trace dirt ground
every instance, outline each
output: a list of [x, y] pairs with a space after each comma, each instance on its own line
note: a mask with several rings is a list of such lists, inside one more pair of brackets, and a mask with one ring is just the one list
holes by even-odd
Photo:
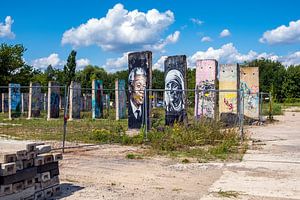
[[[193, 163], [183, 164], [179, 160], [158, 156], [140, 159], [129, 159], [125, 156], [130, 153], [140, 153], [143, 149], [139, 147], [133, 147], [114, 145], [104, 145], [68, 150], [60, 164], [60, 177], [63, 194], [58, 199], [70, 200], [123, 199], [193, 199], [211, 200], [228, 199], [224, 196], [232, 194], [232, 199], [253, 200], [269, 200], [300, 199], [300, 112], [286, 112], [284, 116], [278, 116], [279, 122], [265, 126], [248, 127], [246, 131], [251, 131], [252, 144], [241, 162], [228, 163]], [[9, 146], [20, 143], [20, 141], [0, 139], [0, 151]]]

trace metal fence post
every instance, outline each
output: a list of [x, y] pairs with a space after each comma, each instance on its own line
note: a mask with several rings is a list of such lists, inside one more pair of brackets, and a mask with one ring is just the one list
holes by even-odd
[[269, 93], [269, 119], [272, 120], [273, 120], [273, 106], [272, 103], [273, 105], [272, 94], [270, 91]]
[[260, 101], [259, 108], [259, 121], [262, 121], [262, 98], [263, 94], [261, 91], [259, 94], [259, 103]]
[[67, 126], [68, 116], [67, 111], [68, 113], [68, 99], [70, 87], [67, 87], [65, 84], [64, 91], [65, 100], [64, 113], [64, 127], [63, 140], [63, 144], [62, 151], [64, 154], [65, 145], [65, 141], [67, 130]]
[[240, 125], [241, 129], [240, 127], [240, 134], [241, 140], [243, 143], [244, 135], [243, 127], [244, 123], [244, 91], [242, 88], [241, 93], [242, 93], [241, 95], [242, 99], [241, 103], [242, 101], [241, 109], [242, 113], [241, 111], [241, 116], [240, 120], [241, 118]]
[[196, 89], [196, 119], [199, 119], [199, 115], [198, 111], [199, 107], [198, 109], [199, 105], [199, 89], [197, 84]]
[[148, 102], [147, 96], [148, 98], [147, 92], [147, 88], [145, 88], [144, 91], [144, 100], [145, 110], [144, 108], [145, 112], [144, 111], [145, 117], [144, 116], [145, 121], [145, 134], [144, 132], [145, 136], [145, 139], [148, 140], [147, 133], [148, 129], [147, 131], [148, 127], [148, 109], [147, 100]]

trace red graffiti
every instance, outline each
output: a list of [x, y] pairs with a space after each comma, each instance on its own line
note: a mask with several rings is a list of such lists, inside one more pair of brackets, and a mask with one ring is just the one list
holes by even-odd
[[227, 107], [228, 107], [230, 111], [233, 111], [233, 104], [232, 103], [228, 103], [230, 102], [225, 98], [224, 97], [224, 102]]

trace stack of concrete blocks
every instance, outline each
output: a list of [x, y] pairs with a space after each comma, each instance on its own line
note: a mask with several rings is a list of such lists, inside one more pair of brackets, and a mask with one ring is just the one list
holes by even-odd
[[58, 175], [59, 175], [58, 161], [62, 159], [62, 153], [50, 153], [51, 149], [50, 145], [33, 143], [25, 145], [27, 147], [14, 153], [8, 152], [0, 154], [0, 200], [39, 200], [51, 198], [60, 194], [60, 188]]

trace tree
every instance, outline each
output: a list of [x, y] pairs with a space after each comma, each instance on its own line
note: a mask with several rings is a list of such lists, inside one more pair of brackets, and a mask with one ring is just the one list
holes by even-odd
[[259, 90], [262, 92], [270, 92], [273, 85], [274, 98], [278, 101], [283, 101], [285, 97], [285, 95], [282, 89], [282, 86], [285, 80], [286, 72], [285, 66], [283, 66], [280, 62], [276, 61], [269, 60], [263, 59], [258, 59], [260, 60], [255, 60], [251, 62], [245, 64], [246, 66], [259, 67]]
[[164, 72], [161, 71], [157, 69], [155, 69], [154, 71], [153, 69], [152, 76], [152, 88], [155, 89], [164, 89], [165, 85], [164, 87]]
[[72, 50], [68, 57], [67, 62], [66, 66], [65, 64], [64, 67], [64, 71], [63, 69], [64, 75], [64, 82], [65, 84], [70, 85], [71, 81], [73, 81], [75, 77], [76, 65], [76, 56], [77, 52], [74, 50]]
[[289, 101], [293, 101], [292, 99], [296, 98], [300, 98], [300, 65], [296, 66], [291, 66], [287, 68], [285, 80], [283, 86], [283, 91], [285, 95]]
[[14, 81], [14, 78], [16, 74], [20, 73], [21, 68], [25, 67], [25, 63], [23, 59], [23, 55], [26, 50], [21, 44], [12, 45], [8, 45], [4, 43], [2, 43], [0, 47], [0, 75], [1, 85], [7, 85], [11, 82]]

